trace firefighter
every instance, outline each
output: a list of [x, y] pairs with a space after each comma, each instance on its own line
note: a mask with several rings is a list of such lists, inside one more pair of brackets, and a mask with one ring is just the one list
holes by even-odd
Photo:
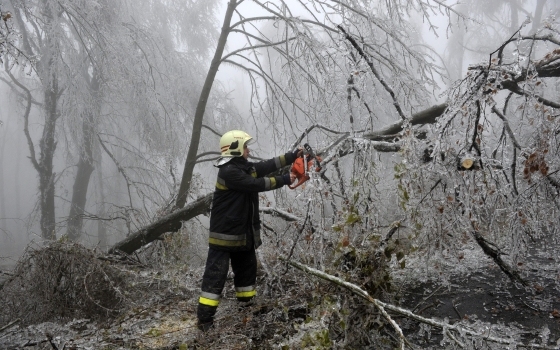
[[295, 177], [291, 174], [268, 176], [266, 175], [294, 162], [296, 158], [302, 155], [301, 149], [264, 161], [254, 163], [247, 160], [250, 152], [248, 145], [253, 138], [243, 131], [233, 130], [224, 134], [220, 140], [221, 156], [216, 165], [219, 169], [212, 205], [210, 220], [209, 247], [197, 313], [199, 330], [207, 331], [213, 324], [213, 319], [220, 301], [220, 297], [227, 277], [230, 260], [234, 276], [234, 283], [237, 300], [244, 303], [251, 301], [256, 294], [255, 288], [257, 267], [255, 250], [261, 245], [258, 193], [280, 188], [293, 182]]

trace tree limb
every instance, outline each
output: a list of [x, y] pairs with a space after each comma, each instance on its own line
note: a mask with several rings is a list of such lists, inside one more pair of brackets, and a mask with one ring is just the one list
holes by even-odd
[[130, 187], [132, 186], [124, 170], [118, 161], [105, 145], [98, 133], [98, 137], [100, 144], [105, 151], [113, 161], [117, 167], [118, 171], [122, 174], [127, 184], [127, 188], [128, 192], [129, 200], [130, 207], [133, 208], [132, 195], [131, 197]]
[[24, 114], [24, 132], [28, 145], [30, 153], [30, 159], [35, 169], [40, 173], [41, 171], [41, 167], [37, 161], [36, 154], [33, 141], [30, 135], [29, 128], [29, 118], [32, 102], [32, 96], [30, 90], [22, 84], [13, 76], [11, 72], [8, 68], [8, 62], [6, 59], [5, 64], [5, 69], [7, 73], [14, 83], [24, 91], [26, 95], [27, 101], [27, 105]]
[[177, 231], [181, 226], [181, 221], [187, 221], [197, 216], [208, 212], [212, 199], [214, 193], [209, 193], [184, 207], [172, 213], [162, 217], [153, 223], [130, 235], [110, 248], [109, 254], [114, 254], [123, 253], [130, 254], [141, 247], [157, 239], [166, 232]]
[[21, 319], [19, 318], [11, 322], [4, 326], [0, 327], [0, 332], [4, 331], [4, 330], [9, 328], [13, 325], [21, 321]]
[[505, 81], [501, 83], [503, 87], [517, 94], [518, 95], [530, 97], [534, 97], [540, 102], [547, 106], [555, 108], [560, 108], [560, 103], [546, 99], [543, 97], [535, 94], [531, 94], [527, 92], [519, 86], [516, 82], [510, 81]]
[[497, 249], [492, 247], [490, 243], [478, 232], [473, 229], [472, 234], [476, 241], [482, 249], [484, 253], [494, 260], [494, 261], [500, 268], [511, 280], [516, 281], [526, 286], [529, 284], [524, 280], [521, 277], [517, 271], [509, 266], [501, 257], [501, 252]]
[[495, 105], [492, 107], [492, 111], [503, 121], [504, 127], [508, 133], [514, 144], [515, 148], [520, 149], [521, 149], [521, 147], [516, 138], [510, 126], [508, 121], [504, 115], [499, 111]]
[[[409, 121], [411, 125], [415, 125], [428, 124], [435, 123], [436, 119], [442, 115], [445, 111], [448, 105], [445, 103], [443, 104], [435, 105], [429, 108], [414, 114], [412, 116]], [[404, 121], [403, 120], [387, 126], [379, 130], [363, 134], [362, 137], [371, 140], [379, 140], [383, 139], [382, 136], [396, 134], [403, 130], [403, 125]]]
[[302, 221], [303, 219], [297, 216], [285, 211], [281, 210], [277, 208], [269, 207], [262, 207], [261, 209], [260, 207], [260, 212], [277, 216], [282, 218], [287, 221], [292, 222]]

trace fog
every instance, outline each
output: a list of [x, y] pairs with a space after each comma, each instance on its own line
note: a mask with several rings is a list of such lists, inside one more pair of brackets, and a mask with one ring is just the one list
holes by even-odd
[[[46, 103], [49, 69], [59, 85], [56, 117], [52, 116], [56, 126], [52, 169], [55, 210], [54, 239], [61, 239], [66, 233], [76, 174], [82, 148], [82, 122], [90, 112], [96, 122], [93, 140], [103, 139], [105, 148], [98, 144], [93, 146], [92, 156], [94, 164], [87, 194], [79, 240], [89, 246], [109, 246], [154, 219], [157, 211], [169, 206], [177, 192], [187, 151], [191, 121], [206, 72], [212, 57], [227, 6], [225, 0], [215, 2], [203, 0], [181, 5], [173, 0], [161, 6], [162, 12], [146, 17], [145, 9], [158, 9], [154, 2], [121, 2], [98, 13], [89, 14], [88, 20], [95, 21], [104, 16], [107, 20], [98, 35], [86, 34], [90, 28], [85, 24], [79, 29], [68, 27], [68, 18], [77, 18], [78, 7], [61, 17], [62, 26], [48, 39], [62, 47], [65, 39], [72, 42], [60, 55], [53, 54], [30, 29], [32, 18], [22, 9], [15, 9], [9, 4], [2, 4], [1, 12], [10, 11], [28, 25], [23, 27], [16, 20], [11, 24], [12, 32], [28, 34], [14, 37], [13, 46], [28, 55], [5, 54], [5, 65], [1, 74], [0, 91], [0, 264], [13, 264], [30, 241], [40, 245], [45, 238], [41, 208], [40, 179], [32, 161], [42, 159], [41, 141], [49, 117]], [[435, 6], [427, 10], [428, 18], [413, 5], [406, 12], [406, 20], [416, 36], [428, 62], [439, 67], [441, 74], [434, 75], [432, 84], [425, 85], [432, 95], [421, 104], [413, 98], [408, 110], [417, 111], [445, 100], [444, 91], [466, 74], [469, 64], [487, 60], [490, 52], [515, 32], [527, 16], [534, 17], [540, 5], [544, 5], [535, 28], [560, 7], [556, 1], [472, 1], [459, 5], [449, 2], [450, 8]], [[224, 64], [220, 67], [205, 115], [206, 123], [220, 133], [232, 128], [243, 129], [256, 137], [253, 155], [264, 159], [285, 150], [306, 128], [317, 122], [318, 118], [304, 119], [297, 109], [286, 104], [283, 108], [292, 109], [293, 119], [289, 120], [277, 110], [257, 117], [255, 111], [268, 109], [262, 97], [255, 99], [255, 94], [267, 94], [263, 82], [252, 82], [246, 71], [236, 66]], [[190, 199], [212, 191], [215, 172], [209, 160], [197, 166]], [[33, 102], [28, 116], [30, 141], [24, 132], [27, 99], [14, 79], [24, 83], [31, 93]], [[199, 153], [216, 152], [217, 136], [210, 132], [204, 132]], [[244, 35], [235, 32], [228, 40], [226, 54], [247, 46]], [[103, 78], [102, 96], [98, 98], [84, 87], [92, 82], [98, 69]], [[247, 17], [267, 15], [258, 5], [247, 1], [238, 9]], [[282, 31], [282, 25], [263, 22], [250, 29], [251, 33]], [[380, 111], [374, 125], [379, 128], [395, 120], [394, 116]], [[117, 27], [119, 20], [138, 27], [130, 30], [148, 34], [143, 39]], [[291, 16], [308, 15], [296, 1], [289, 1]], [[261, 57], [264, 65], [284, 62], [264, 53]], [[40, 56], [52, 55], [54, 65], [48, 68]], [[329, 143], [318, 136], [313, 140], [319, 148]], [[337, 83], [343, 99], [346, 81], [341, 79]], [[36, 42], [31, 50], [24, 41], [23, 37]], [[411, 60], [409, 68], [413, 72], [420, 64]], [[98, 238], [102, 223], [107, 236]], [[293, 76], [286, 84], [299, 84]], [[165, 24], [157, 22], [166, 15], [168, 20]], [[180, 17], [186, 14], [191, 23], [187, 23]], [[333, 128], [347, 122], [332, 122]], [[341, 19], [335, 15], [328, 20]]]
[[[557, 253], [560, 242], [560, 2], [551, 0], [361, 0], [44, 0], [36, 2], [9, 0], [0, 2], [0, 303], [0, 344], [64, 347], [199, 348], [235, 347], [270, 348], [417, 348], [557, 348], [560, 343], [560, 259]], [[255, 261], [251, 247], [242, 247], [239, 236], [260, 232], [263, 243], [257, 251], [257, 277], [250, 288], [238, 286], [240, 278], [228, 278], [213, 328], [203, 336], [195, 326], [197, 304], [217, 305], [219, 297], [199, 295], [209, 244], [209, 218], [214, 192], [234, 198], [247, 217], [217, 217], [232, 229], [214, 234]], [[217, 182], [220, 136], [234, 128], [248, 132], [256, 142], [250, 145], [250, 162], [269, 161]], [[294, 149], [308, 143], [321, 158], [297, 158], [307, 169], [304, 185], [295, 189], [286, 186]], [[253, 287], [260, 292], [250, 305], [236, 303], [254, 296]]]

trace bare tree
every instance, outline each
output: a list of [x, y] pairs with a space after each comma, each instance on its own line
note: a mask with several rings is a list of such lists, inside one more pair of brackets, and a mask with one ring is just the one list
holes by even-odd
[[[122, 218], [130, 225], [141, 211], [148, 213], [155, 210], [150, 206], [163, 206], [175, 190], [168, 179], [169, 168], [159, 166], [165, 160], [172, 165], [180, 147], [182, 123], [190, 118], [185, 113], [189, 91], [196, 79], [183, 80], [197, 75], [195, 67], [203, 62], [208, 41], [198, 40], [211, 33], [209, 21], [201, 22], [198, 18], [186, 23], [184, 14], [192, 12], [194, 8], [211, 12], [216, 2], [210, 1], [200, 4], [169, 3], [164, 5], [154, 0], [131, 4], [127, 1], [90, 3], [84, 2], [53, 2], [47, 0], [36, 3], [12, 2], [10, 7], [22, 37], [9, 45], [28, 57], [41, 57], [29, 75], [18, 75], [17, 67], [21, 67], [13, 54], [6, 56], [5, 69], [10, 79], [5, 81], [24, 98], [25, 132], [31, 154], [30, 158], [39, 175], [41, 223], [43, 239], [54, 239], [56, 231], [65, 221], [56, 224], [55, 205], [64, 206], [55, 202], [55, 181], [65, 182], [68, 171], [55, 174], [53, 165], [63, 157], [56, 155], [58, 141], [63, 140], [67, 157], [75, 174], [72, 197], [69, 201], [67, 233], [70, 239], [78, 239], [82, 233], [84, 217], [92, 217], [87, 211], [88, 187], [94, 166], [93, 153], [95, 143], [99, 141], [111, 143], [105, 148], [112, 154], [126, 149], [135, 160], [130, 162], [131, 174], [127, 174], [129, 164], [119, 164], [120, 173], [127, 183], [129, 195], [124, 207], [120, 202]], [[35, 107], [39, 107], [45, 115], [42, 140], [37, 143], [28, 127]], [[119, 137], [118, 133], [134, 124], [136, 136], [128, 140]], [[193, 54], [185, 54], [174, 50], [179, 45], [189, 45]], [[40, 82], [44, 92], [41, 99], [35, 95], [34, 84]], [[165, 22], [148, 11], [151, 6], [159, 6], [157, 13], [165, 16]], [[112, 114], [121, 118], [106, 118]]]

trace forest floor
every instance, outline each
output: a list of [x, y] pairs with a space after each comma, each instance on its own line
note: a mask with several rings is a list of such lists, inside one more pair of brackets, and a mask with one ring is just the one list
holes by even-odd
[[[451, 325], [462, 320], [478, 321], [504, 328], [508, 328], [513, 332], [517, 332], [524, 343], [545, 344], [552, 348], [560, 348], [560, 258], [558, 251], [545, 242], [539, 242], [530, 253], [526, 261], [518, 266], [528, 286], [513, 282], [490, 260], [486, 258], [476, 272], [455, 274], [444, 284], [426, 283], [410, 286], [403, 292], [401, 304], [417, 314], [427, 317], [447, 319]], [[410, 334], [417, 344], [433, 345], [438, 343], [441, 338], [441, 333], [428, 340], [430, 334], [426, 332], [419, 334]], [[418, 323], [410, 322], [407, 331], [411, 333], [418, 329]]]
[[[302, 300], [302, 295], [312, 295], [312, 284], [303, 287], [293, 280], [284, 283], [284, 293], [262, 293], [253, 305], [241, 309], [236, 303], [231, 280], [227, 282], [224, 297], [217, 313], [215, 327], [204, 334], [196, 328], [196, 311], [202, 268], [189, 271], [164, 272], [139, 268], [135, 272], [142, 290], [148, 291], [141, 300], [136, 300], [116, 317], [107, 318], [103, 321], [86, 319], [47, 322], [23, 327], [17, 320], [0, 325], [0, 349], [259, 349], [296, 349], [300, 348], [319, 349], [343, 349], [345, 345], [337, 345], [333, 335], [322, 343], [313, 322], [307, 323], [311, 315], [308, 300]], [[412, 280], [400, 285], [397, 301], [400, 306], [423, 316], [440, 320], [447, 319], [450, 324], [474, 324], [479, 327], [499, 327], [515, 334], [524, 342], [560, 349], [560, 260], [556, 252], [543, 243], [521, 267], [529, 282], [528, 288], [514, 284], [489, 260], [482, 262], [474, 273], [464, 269], [454, 275], [444, 283]], [[422, 326], [416, 321], [391, 313], [411, 343], [422, 349], [443, 348], [439, 345], [442, 338], [442, 330]], [[259, 291], [271, 289], [261, 274]], [[306, 334], [314, 334], [314, 341], [304, 341]], [[489, 344], [488, 348], [506, 348], [501, 346]], [[300, 279], [315, 279], [311, 276], [303, 277], [299, 275]], [[367, 347], [374, 349], [391, 347], [395, 344], [384, 347]]]

